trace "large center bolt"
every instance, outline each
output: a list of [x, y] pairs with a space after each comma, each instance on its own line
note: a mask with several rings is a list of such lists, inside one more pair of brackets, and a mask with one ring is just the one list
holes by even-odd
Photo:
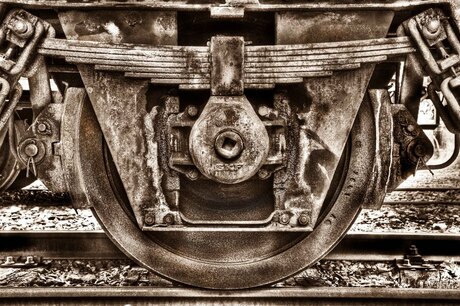
[[241, 137], [237, 132], [230, 130], [226, 131], [222, 131], [216, 138], [215, 143], [215, 148], [218, 155], [226, 159], [230, 160], [234, 159], [240, 155], [244, 148], [243, 141]]

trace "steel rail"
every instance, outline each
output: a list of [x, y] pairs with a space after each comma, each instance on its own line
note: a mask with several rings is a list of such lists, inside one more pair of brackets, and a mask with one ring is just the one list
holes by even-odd
[[[396, 259], [402, 259], [404, 255], [412, 245], [416, 245], [420, 253], [426, 260], [441, 261], [447, 260], [460, 261], [460, 235], [453, 234], [395, 233], [381, 232], [383, 233], [350, 232], [332, 252], [324, 258], [328, 260], [381, 261], [388, 261]], [[18, 257], [31, 256], [42, 257], [48, 259], [97, 259], [101, 260], [126, 259], [125, 255], [113, 245], [104, 232], [100, 231], [0, 231], [0, 258], [8, 256]]]
[[399, 187], [392, 191], [395, 192], [441, 192], [452, 191], [456, 191], [460, 190], [460, 187]]
[[[19, 201], [6, 198], [0, 198], [0, 206], [21, 205], [31, 206], [48, 207], [60, 207], [58, 206], [67, 207], [71, 207], [72, 205], [69, 199], [68, 201], [64, 201], [61, 199], [49, 202], [44, 201], [28, 200], [27, 197], [23, 200], [23, 204]], [[442, 201], [435, 200], [431, 201], [414, 201], [384, 201], [383, 205], [442, 205], [450, 205], [455, 206], [460, 205], [460, 201], [446, 201], [448, 200]], [[421, 189], [395, 190], [398, 191], [410, 192], [427, 191], [439, 191], [460, 190], [459, 188], [453, 189], [447, 188], [443, 188], [435, 189], [428, 188], [426, 189]], [[36, 193], [41, 191], [31, 190]]]
[[[243, 6], [246, 11], [273, 11], [296, 10], [315, 10], [322, 11], [334, 9], [339, 10], [393, 10], [397, 11], [414, 9], [431, 5], [455, 5], [454, 0], [391, 0], [369, 1], [361, 1], [353, 2], [341, 0], [327, 1], [293, 1], [290, 4], [280, 0], [266, 3], [259, 4], [259, 1], [244, 1], [230, 0], [227, 2]], [[171, 9], [182, 11], [207, 11], [214, 7], [219, 6], [221, 2], [211, 3], [200, 3], [192, 4], [181, 1], [149, 0], [87, 0], [83, 1], [59, 0], [48, 0], [44, 1], [30, 0], [0, 0], [0, 3], [18, 5], [37, 9], [58, 8], [118, 8], [132, 8]]]
[[440, 305], [455, 305], [460, 299], [460, 291], [453, 289], [367, 288], [351, 287], [321, 287], [299, 288], [263, 288], [231, 291], [217, 290], [207, 290], [192, 288], [125, 287], [94, 287], [50, 288], [37, 287], [33, 288], [2, 288], [0, 296], [7, 305], [60, 305], [71, 302], [75, 305], [101, 304], [108, 305], [114, 304], [119, 305], [206, 305], [294, 305], [404, 305]]
[[410, 200], [412, 201], [384, 201], [383, 205], [434, 205], [432, 206], [441, 205], [448, 205], [455, 206], [460, 205], [460, 201], [414, 201]]

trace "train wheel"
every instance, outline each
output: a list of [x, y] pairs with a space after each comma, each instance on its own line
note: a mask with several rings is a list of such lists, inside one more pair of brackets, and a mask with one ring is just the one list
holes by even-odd
[[372, 170], [373, 160], [363, 160], [363, 156], [373, 156], [375, 131], [373, 115], [369, 103], [363, 103], [356, 119], [340, 166], [329, 192], [327, 209], [323, 209], [318, 222], [312, 232], [227, 232], [217, 231], [159, 232], [145, 232], [140, 229], [134, 219], [119, 179], [111, 164], [99, 126], [88, 100], [81, 115], [79, 141], [81, 176], [88, 199], [93, 208], [93, 212], [108, 235], [116, 245], [135, 261], [166, 278], [190, 285], [208, 288], [223, 289], [234, 289], [260, 286], [276, 282], [297, 273], [325, 256], [342, 238], [360, 211], [362, 198], [366, 190], [366, 181]]
[[20, 171], [17, 165], [17, 160], [11, 152], [9, 143], [8, 139], [8, 135], [6, 135], [5, 139], [0, 147], [1, 154], [0, 155], [0, 169], [1, 173], [0, 182], [0, 189], [5, 190], [9, 188], [13, 183], [18, 176]]

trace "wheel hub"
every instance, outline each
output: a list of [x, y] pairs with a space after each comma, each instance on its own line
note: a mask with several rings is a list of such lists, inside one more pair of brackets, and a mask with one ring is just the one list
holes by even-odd
[[234, 184], [242, 182], [254, 176], [264, 163], [268, 155], [269, 145], [269, 139], [267, 131], [245, 96], [211, 96], [202, 113], [193, 126], [189, 138], [189, 151], [195, 165], [204, 176], [212, 180], [226, 184]]

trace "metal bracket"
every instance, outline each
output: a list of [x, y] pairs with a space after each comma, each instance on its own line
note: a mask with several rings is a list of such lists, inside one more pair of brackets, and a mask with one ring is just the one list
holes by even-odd
[[431, 157], [434, 152], [433, 146], [428, 138], [404, 105], [392, 105], [393, 127], [393, 133], [394, 141], [392, 171], [388, 187], [389, 190], [396, 188], [400, 183], [411, 175], [414, 175], [418, 169], [427, 168], [426, 163]]
[[[3, 53], [0, 62], [0, 69], [9, 75], [18, 75], [24, 71], [27, 63], [29, 63], [34, 50], [35, 50], [39, 41], [44, 35], [46, 31], [45, 26], [38, 18], [23, 10], [14, 10], [8, 14], [4, 21], [0, 30], [0, 45], [7, 44], [6, 49]], [[13, 55], [17, 53], [20, 55]]]
[[212, 69], [211, 72], [211, 95], [227, 96], [242, 95], [244, 91], [244, 68], [243, 64], [244, 60], [244, 41], [243, 37], [231, 37], [215, 36], [211, 38], [211, 44], [210, 48]]
[[56, 144], [60, 142], [60, 136], [61, 122], [64, 105], [60, 103], [51, 103], [42, 111], [23, 136], [18, 145], [18, 154], [19, 160], [28, 171], [41, 179], [48, 188], [58, 192], [65, 192], [68, 190], [64, 180], [61, 157], [59, 150]]

